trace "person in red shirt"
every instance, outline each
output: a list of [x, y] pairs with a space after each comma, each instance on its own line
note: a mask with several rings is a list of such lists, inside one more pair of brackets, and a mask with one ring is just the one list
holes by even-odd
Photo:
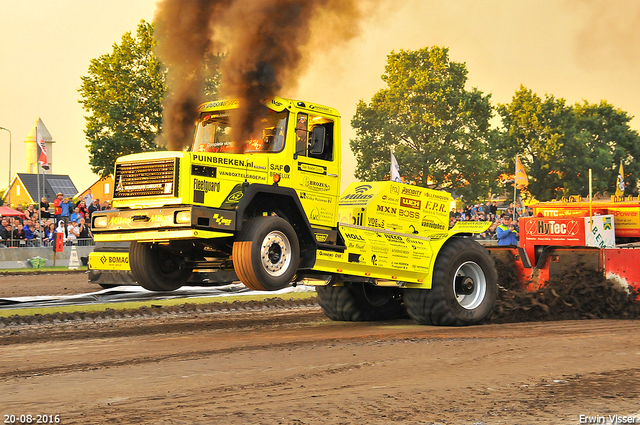
[[88, 218], [88, 210], [86, 206], [84, 199], [83, 201], [80, 201], [80, 203], [78, 205], [79, 212], [81, 213], [83, 218]]
[[62, 213], [60, 205], [61, 204], [63, 199], [63, 193], [59, 192], [56, 197], [56, 198], [53, 203], [54, 205], [54, 215], [57, 223], [60, 219], [61, 213], [61, 211]]

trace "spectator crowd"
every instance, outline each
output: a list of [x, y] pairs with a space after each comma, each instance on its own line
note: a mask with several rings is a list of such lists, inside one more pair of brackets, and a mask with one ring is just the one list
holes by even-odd
[[15, 209], [24, 214], [24, 218], [18, 216], [0, 217], [0, 248], [17, 247], [37, 247], [41, 246], [50, 247], [55, 246], [57, 234], [62, 234], [62, 240], [67, 245], [93, 245], [93, 236], [90, 229], [90, 218], [95, 211], [112, 209], [109, 202], [101, 204], [99, 199], [93, 199], [90, 189], [85, 196], [74, 204], [72, 197], [64, 197], [63, 193], [58, 193], [54, 201], [50, 203], [45, 196], [40, 201], [39, 209], [33, 204], [28, 205], [25, 210], [20, 204]]
[[519, 236], [519, 229], [518, 220], [521, 214], [530, 215], [530, 211], [526, 210], [523, 212], [519, 210], [512, 204], [505, 210], [499, 214], [497, 202], [485, 202], [487, 203], [472, 204], [459, 209], [452, 209], [449, 216], [449, 228], [451, 228], [459, 221], [490, 221], [492, 223], [488, 230], [482, 233], [473, 236], [478, 240], [495, 240], [501, 245], [517, 244]]
[[[71, 197], [64, 197], [63, 193], [58, 193], [54, 201], [50, 202], [43, 196], [38, 211], [32, 203], [25, 210], [20, 204], [16, 209], [24, 214], [24, 218], [16, 217], [2, 217], [0, 228], [0, 248], [26, 246], [30, 247], [43, 246], [55, 246], [56, 234], [61, 234], [65, 245], [93, 245], [93, 236], [90, 229], [90, 217], [96, 211], [111, 209], [110, 202], [100, 203], [100, 199], [93, 199], [90, 189], [87, 194], [75, 204]], [[449, 216], [449, 228], [453, 227], [458, 221], [488, 221], [493, 222], [487, 231], [473, 236], [479, 240], [497, 240], [499, 245], [517, 244], [519, 232], [518, 219], [521, 212], [512, 204], [502, 213], [498, 214], [497, 202], [487, 202], [483, 204], [472, 204], [459, 209], [452, 209]], [[525, 211], [525, 216], [530, 211]]]

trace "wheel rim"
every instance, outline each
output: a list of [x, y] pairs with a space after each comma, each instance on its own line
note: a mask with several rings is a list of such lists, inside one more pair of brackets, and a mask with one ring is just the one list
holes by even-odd
[[484, 273], [481, 267], [476, 262], [468, 261], [459, 266], [456, 272], [453, 282], [453, 288], [456, 299], [460, 306], [466, 309], [474, 309], [481, 305], [485, 297], [487, 289], [487, 281]]
[[181, 271], [180, 267], [175, 258], [169, 253], [161, 250], [157, 250], [156, 257], [156, 264], [158, 268], [163, 274], [168, 275], [175, 275]]
[[263, 240], [261, 247], [261, 261], [266, 272], [272, 276], [279, 276], [285, 273], [288, 269], [291, 262], [291, 245], [285, 234], [279, 231], [271, 231]]

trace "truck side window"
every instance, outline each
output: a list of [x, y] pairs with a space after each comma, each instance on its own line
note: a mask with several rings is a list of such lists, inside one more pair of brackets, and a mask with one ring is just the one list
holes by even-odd
[[296, 153], [300, 156], [307, 156], [308, 140], [309, 136], [308, 129], [308, 115], [304, 113], [298, 113], [296, 125]]
[[309, 136], [311, 137], [312, 132], [313, 128], [321, 126], [325, 128], [324, 148], [322, 149], [322, 153], [317, 154], [309, 153], [309, 156], [315, 158], [323, 160], [332, 161], [333, 157], [334, 122], [324, 117], [318, 116], [310, 116], [309, 119], [310, 129]]

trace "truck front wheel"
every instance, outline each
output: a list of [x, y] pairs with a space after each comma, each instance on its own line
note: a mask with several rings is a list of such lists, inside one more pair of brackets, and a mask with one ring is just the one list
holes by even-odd
[[179, 257], [169, 251], [158, 246], [147, 243], [132, 242], [130, 245], [129, 258], [130, 266], [133, 276], [140, 286], [151, 291], [172, 291], [177, 289], [186, 284], [192, 274], [192, 270], [181, 268], [179, 262]]
[[343, 286], [316, 286], [319, 304], [324, 312], [330, 319], [338, 321], [364, 321], [387, 320], [398, 318], [404, 313], [399, 290], [392, 288], [379, 287], [363, 283], [344, 283]]
[[259, 216], [251, 219], [245, 224], [241, 233], [233, 244], [233, 260], [235, 272], [240, 280], [248, 287], [255, 290], [272, 291], [282, 289], [290, 284], [298, 268], [300, 257], [300, 250], [297, 236], [292, 226], [284, 219], [274, 216]]
[[456, 326], [480, 324], [490, 315], [497, 297], [497, 274], [493, 260], [486, 249], [471, 239], [454, 238], [447, 241], [439, 253], [435, 264], [431, 289], [404, 289], [404, 302], [408, 313], [418, 324]]

